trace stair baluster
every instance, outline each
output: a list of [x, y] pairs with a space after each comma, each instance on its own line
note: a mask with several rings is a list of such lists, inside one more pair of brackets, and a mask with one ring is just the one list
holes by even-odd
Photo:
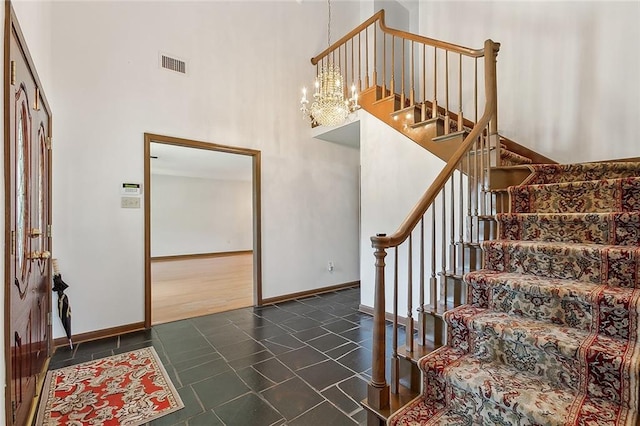
[[[390, 236], [380, 234], [372, 238], [375, 260], [375, 281], [371, 379], [364, 404], [368, 409], [368, 424], [380, 424], [393, 409], [407, 402], [411, 393], [403, 391], [408, 366], [409, 388], [417, 389], [415, 377], [415, 359], [444, 343], [443, 310], [462, 302], [459, 275], [475, 266], [475, 248], [464, 240], [477, 244], [480, 240], [478, 216], [494, 209], [482, 191], [487, 188], [490, 145], [488, 138], [495, 134], [496, 103], [495, 60], [500, 45], [487, 39], [482, 49], [472, 49], [388, 28], [384, 23], [384, 11], [380, 11], [313, 59], [313, 65], [339, 64], [344, 77], [346, 96], [352, 85], [362, 90], [359, 98], [361, 106], [377, 116], [398, 112], [395, 120], [388, 118], [389, 123], [447, 162], [442, 170], [396, 233]], [[388, 278], [393, 280], [394, 297], [389, 310], [393, 309], [391, 335], [391, 391], [386, 379], [386, 340], [385, 259], [389, 248], [394, 248], [394, 268]], [[484, 60], [484, 108], [482, 116], [478, 118], [479, 98], [478, 59]], [[398, 294], [404, 290], [407, 296], [407, 316], [403, 319], [398, 316]], [[419, 254], [413, 251], [413, 231], [420, 232]], [[397, 344], [402, 327], [407, 337], [403, 348]], [[473, 61], [474, 73], [462, 73], [467, 61]], [[473, 87], [473, 100], [465, 98], [463, 87]], [[401, 72], [400, 92], [396, 93], [396, 71]], [[431, 226], [424, 226], [425, 214], [430, 214]], [[416, 75], [423, 89], [416, 91]], [[458, 103], [456, 112], [451, 111], [452, 101]], [[414, 327], [418, 329], [417, 341], [413, 339]], [[450, 64], [450, 54], [459, 61]], [[473, 122], [464, 118], [475, 114]], [[431, 271], [426, 273], [425, 266], [430, 263]], [[414, 273], [420, 273], [420, 279], [414, 280]], [[413, 295], [418, 295], [419, 302], [414, 303]], [[447, 134], [444, 140], [433, 139]], [[407, 249], [398, 249], [404, 243]], [[418, 294], [413, 285], [419, 285]], [[374, 42], [369, 45], [370, 35]]]

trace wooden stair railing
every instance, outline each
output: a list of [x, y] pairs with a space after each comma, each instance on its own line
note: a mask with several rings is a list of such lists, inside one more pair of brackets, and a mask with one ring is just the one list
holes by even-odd
[[[485, 49], [473, 49], [387, 27], [384, 22], [385, 10], [381, 10], [344, 36], [311, 60], [318, 74], [321, 68], [330, 64], [338, 66], [343, 74], [345, 98], [350, 98], [352, 85], [359, 93], [359, 104], [365, 110], [386, 122], [443, 160], [448, 160], [477, 121], [482, 99], [486, 97], [486, 89], [482, 84], [484, 68], [481, 63], [485, 58]], [[492, 155], [492, 161], [497, 164], [496, 151]], [[497, 117], [497, 106], [494, 106], [494, 116]]]
[[[496, 74], [495, 65], [499, 44], [487, 39], [484, 49], [485, 63], [485, 90], [487, 94], [483, 115], [453, 154], [445, 166], [395, 233], [391, 235], [377, 235], [371, 238], [375, 259], [375, 282], [371, 380], [368, 385], [367, 399], [363, 403], [368, 410], [368, 425], [382, 424], [391, 412], [399, 408], [390, 403], [394, 395], [401, 394], [400, 377], [401, 368], [409, 369], [409, 383], [405, 385], [416, 394], [419, 390], [419, 376], [414, 360], [444, 342], [443, 311], [463, 303], [467, 293], [461, 280], [463, 273], [480, 268], [479, 242], [490, 237], [492, 224], [490, 217], [500, 209], [500, 203], [489, 187], [491, 165], [490, 153], [497, 140], [496, 113]], [[391, 277], [394, 295], [391, 326], [391, 385], [386, 382], [386, 287], [387, 276]], [[399, 346], [399, 276], [406, 280], [406, 316], [404, 320], [404, 347]], [[385, 259], [389, 249], [393, 250], [392, 271], [385, 270]], [[404, 251], [405, 265], [399, 265], [399, 251]], [[414, 341], [414, 328], [418, 334]], [[414, 296], [414, 291], [417, 295], [417, 307]]]
[[[446, 165], [396, 232], [390, 236], [381, 234], [371, 238], [376, 261], [371, 378], [363, 405], [367, 408], [369, 425], [383, 424], [386, 418], [420, 390], [419, 375], [415, 362], [421, 355], [444, 343], [443, 311], [465, 302], [466, 290], [462, 284], [462, 274], [481, 267], [480, 242], [491, 237], [496, 228], [492, 216], [504, 206], [501, 193], [490, 187], [491, 167], [499, 165], [500, 140], [497, 130], [497, 96], [496, 63], [499, 44], [487, 39], [482, 49], [472, 49], [389, 28], [384, 23], [384, 11], [381, 10], [310, 61], [318, 68], [332, 64], [337, 65], [343, 73], [345, 97], [353, 84], [359, 92], [362, 108], [384, 120], [445, 161]], [[391, 311], [391, 382], [386, 380], [387, 310]], [[388, 250], [393, 250], [393, 268], [385, 269]], [[386, 291], [393, 292], [392, 309], [387, 309]], [[399, 303], [406, 307], [406, 314], [400, 326]], [[482, 116], [478, 119], [480, 99], [484, 99]], [[392, 282], [392, 289], [386, 289], [387, 277]], [[403, 345], [398, 344], [404, 329]]]
[[[485, 57], [485, 90], [487, 94], [484, 113], [397, 231], [391, 235], [378, 235], [371, 238], [376, 261], [372, 362], [372, 378], [367, 388], [368, 424], [380, 424], [391, 412], [389, 393], [399, 394], [401, 362], [444, 343], [442, 313], [449, 308], [463, 303], [465, 292], [461, 279], [464, 273], [479, 266], [478, 243], [488, 237], [486, 230], [492, 224], [485, 220], [497, 210], [496, 202], [488, 186], [491, 168], [490, 149], [497, 139], [496, 106], [496, 79], [495, 62], [499, 45], [487, 39], [483, 53]], [[393, 305], [391, 365], [391, 387], [387, 384], [385, 371], [386, 363], [386, 279], [385, 260], [388, 249], [393, 249]], [[399, 276], [401, 267], [398, 263], [398, 250], [404, 250], [407, 264], [401, 272], [406, 281], [406, 316], [404, 326], [404, 349], [398, 346]], [[417, 392], [420, 387], [415, 364], [411, 364], [408, 387]], [[414, 306], [414, 281], [417, 281], [418, 303]], [[417, 342], [413, 341], [416, 322], [418, 331]], [[418, 241], [417, 255], [414, 251], [414, 238]], [[414, 320], [414, 310], [418, 318]]]

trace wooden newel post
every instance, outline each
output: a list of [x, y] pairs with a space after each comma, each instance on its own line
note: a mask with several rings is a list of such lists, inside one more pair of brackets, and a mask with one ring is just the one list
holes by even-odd
[[498, 135], [497, 112], [497, 66], [496, 68], [497, 57], [500, 47], [500, 43], [494, 42], [490, 39], [485, 41], [484, 49], [485, 53], [485, 90], [487, 94], [487, 100], [492, 106], [492, 117], [490, 123], [490, 135]]
[[[376, 259], [375, 265], [376, 269], [375, 283], [372, 354], [372, 378], [368, 385], [368, 403], [372, 408], [380, 410], [389, 407], [389, 386], [386, 381], [385, 372], [385, 308], [385, 258], [387, 254], [384, 248], [380, 247], [374, 242], [374, 246], [375, 250], [374, 254]], [[385, 237], [385, 234], [378, 234], [377, 237]]]

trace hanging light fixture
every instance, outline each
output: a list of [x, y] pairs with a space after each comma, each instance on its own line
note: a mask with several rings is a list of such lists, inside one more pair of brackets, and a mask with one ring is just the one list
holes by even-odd
[[[313, 95], [313, 101], [309, 107], [306, 88], [302, 89], [301, 109], [304, 119], [310, 121], [312, 125], [335, 126], [340, 124], [345, 121], [349, 114], [360, 108], [358, 104], [358, 97], [355, 85], [351, 86], [351, 98], [345, 100], [344, 93], [344, 81], [342, 75], [338, 66], [329, 62], [329, 57], [327, 57], [327, 65], [322, 66], [314, 84], [315, 88]], [[331, 7], [330, 0], [328, 0], [328, 45], [331, 46]]]

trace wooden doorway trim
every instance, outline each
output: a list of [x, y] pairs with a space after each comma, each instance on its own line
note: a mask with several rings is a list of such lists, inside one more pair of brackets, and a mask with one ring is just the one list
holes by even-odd
[[234, 154], [244, 155], [252, 157], [252, 188], [253, 210], [253, 279], [254, 283], [253, 290], [254, 305], [259, 306], [263, 305], [262, 290], [261, 217], [261, 151], [217, 144], [148, 133], [144, 133], [144, 200], [145, 242], [144, 246], [145, 254], [145, 328], [151, 328], [151, 204], [150, 188], [151, 180], [151, 164], [150, 159], [152, 142], [185, 147], [215, 151]]

